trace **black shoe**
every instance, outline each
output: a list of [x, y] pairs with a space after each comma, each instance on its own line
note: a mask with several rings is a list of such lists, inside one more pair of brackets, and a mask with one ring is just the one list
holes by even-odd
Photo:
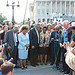
[[65, 71], [64, 74], [69, 74], [70, 72], [69, 71]]
[[21, 69], [24, 70], [25, 69], [22, 65]]
[[39, 66], [39, 64], [36, 64], [36, 66]]
[[49, 64], [52, 65], [53, 65], [53, 63]]
[[60, 72], [64, 72], [66, 70], [61, 69]]
[[44, 64], [47, 65], [47, 63]]
[[19, 66], [15, 66], [15, 68], [21, 68]]
[[61, 70], [60, 69], [57, 65], [56, 69], [57, 67], [57, 70]]
[[31, 64], [31, 66], [36, 67], [36, 65]]
[[43, 63], [40, 64], [43, 65]]
[[25, 69], [28, 69], [27, 66], [24, 66]]

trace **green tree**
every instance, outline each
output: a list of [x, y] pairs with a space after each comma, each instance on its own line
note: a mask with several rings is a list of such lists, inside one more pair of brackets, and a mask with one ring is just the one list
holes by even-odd
[[2, 13], [0, 13], [0, 24], [2, 24], [4, 20], [7, 20], [6, 16], [2, 16]]

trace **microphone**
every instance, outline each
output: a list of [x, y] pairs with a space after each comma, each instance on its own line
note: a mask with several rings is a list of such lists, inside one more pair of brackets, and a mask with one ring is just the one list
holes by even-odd
[[8, 60], [5, 60], [5, 64], [7, 62], [12, 62], [13, 60], [13, 58], [11, 58], [11, 59], [7, 61]]
[[10, 60], [7, 61], [9, 62], [13, 61], [13, 59], [12, 57]]

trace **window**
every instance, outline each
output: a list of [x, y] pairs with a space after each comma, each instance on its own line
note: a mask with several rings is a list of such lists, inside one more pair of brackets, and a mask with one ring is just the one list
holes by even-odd
[[42, 5], [41, 4], [41, 2], [38, 2], [38, 6]]
[[38, 19], [38, 23], [42, 22], [41, 21], [41, 19]]
[[45, 9], [42, 9], [42, 13], [44, 16], [45, 12]]
[[49, 23], [50, 19], [47, 19], [47, 23]]
[[42, 6], [45, 6], [45, 2], [42, 2]]
[[40, 9], [38, 9], [38, 14], [40, 14]]
[[47, 2], [47, 6], [49, 6], [50, 2]]
[[43, 19], [42, 22], [45, 22], [45, 19]]
[[49, 15], [49, 9], [47, 9], [47, 15]]

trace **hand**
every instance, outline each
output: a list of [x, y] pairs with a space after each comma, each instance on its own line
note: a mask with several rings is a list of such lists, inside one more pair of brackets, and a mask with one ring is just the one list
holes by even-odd
[[60, 46], [62, 49], [63, 46], [60, 42]]
[[32, 49], [34, 49], [34, 46], [32, 46]]
[[63, 55], [66, 57], [67, 53], [67, 52]]
[[4, 46], [1, 51], [3, 52], [4, 48]]
[[26, 46], [28, 49], [29, 45], [29, 44], [24, 46]]
[[9, 50], [12, 48], [9, 46], [8, 49]]
[[66, 45], [64, 45], [64, 49], [66, 49]]
[[71, 47], [73, 47], [75, 44], [75, 42], [73, 40], [71, 43]]
[[48, 47], [46, 46], [48, 45], [44, 45], [44, 48]]
[[42, 41], [41, 43], [44, 45], [44, 43]]
[[75, 55], [75, 48], [73, 48], [71, 52]]
[[62, 43], [64, 44], [64, 48], [66, 49], [67, 43], [66, 42]]
[[55, 38], [51, 38], [51, 41], [55, 40], [53, 39]]

